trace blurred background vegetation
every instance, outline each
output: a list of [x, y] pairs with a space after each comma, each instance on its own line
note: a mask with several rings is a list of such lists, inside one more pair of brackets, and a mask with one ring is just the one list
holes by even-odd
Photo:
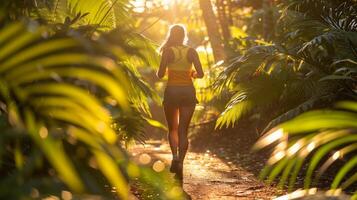
[[0, 198], [10, 199], [29, 198], [41, 198], [52, 195], [64, 198], [89, 195], [98, 195], [104, 198], [128, 199], [136, 186], [130, 183], [139, 182], [156, 195], [154, 199], [182, 199], [181, 192], [174, 183], [170, 182], [166, 171], [158, 173], [149, 167], [135, 164], [126, 153], [126, 147], [133, 141], [144, 142], [146, 138], [162, 138], [166, 135], [161, 105], [161, 98], [166, 80], [158, 80], [155, 75], [159, 60], [157, 47], [165, 38], [169, 25], [182, 22], [188, 29], [188, 44], [198, 51], [207, 76], [195, 82], [199, 101], [192, 124], [191, 138], [201, 138], [204, 133], [199, 127], [213, 124], [218, 130], [234, 132], [236, 127], [247, 125], [256, 149], [267, 148], [272, 152], [262, 176], [270, 181], [277, 180], [279, 186], [294, 190], [296, 177], [300, 174], [306, 174], [304, 188], [314, 187], [323, 173], [333, 166], [336, 170], [330, 185], [333, 192], [356, 187], [357, 95], [357, 0], [123, 0], [10, 0], [1, 2], [0, 9], [0, 175]]

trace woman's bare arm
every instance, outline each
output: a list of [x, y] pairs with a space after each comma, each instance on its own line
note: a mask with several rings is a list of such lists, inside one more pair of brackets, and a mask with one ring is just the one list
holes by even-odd
[[202, 64], [201, 63], [197, 52], [195, 51], [197, 50], [191, 49], [193, 50], [192, 53], [192, 61], [194, 66], [196, 70], [196, 74], [193, 74], [193, 77], [196, 78], [202, 78], [204, 77], [204, 73], [202, 68]]
[[167, 50], [164, 50], [162, 54], [162, 55], [159, 68], [157, 72], [157, 77], [161, 79], [162, 78], [165, 76], [166, 70], [168, 63], [169, 59], [168, 55], [169, 55]]

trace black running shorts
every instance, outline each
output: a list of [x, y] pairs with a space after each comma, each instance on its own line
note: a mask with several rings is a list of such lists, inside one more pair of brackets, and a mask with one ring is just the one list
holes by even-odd
[[198, 101], [196, 97], [196, 92], [194, 86], [167, 86], [164, 93], [164, 99], [163, 104], [167, 105], [182, 106], [193, 106], [197, 104], [199, 102]]

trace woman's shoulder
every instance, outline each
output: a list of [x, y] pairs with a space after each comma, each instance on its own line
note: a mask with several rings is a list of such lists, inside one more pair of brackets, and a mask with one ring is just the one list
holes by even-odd
[[174, 53], [171, 47], [166, 47], [162, 49], [162, 57], [166, 57], [169, 61], [173, 59], [174, 55]]
[[195, 58], [196, 56], [197, 58], [198, 54], [195, 48], [188, 46], [186, 47], [188, 47], [187, 56], [188, 60], [193, 61]]
[[194, 56], [198, 54], [195, 48], [188, 46], [188, 53], [190, 56]]
[[195, 54], [196, 52], [195, 48], [192, 47], [188, 45], [182, 45], [183, 47], [187, 49], [187, 53], [190, 54]]
[[165, 47], [162, 49], [162, 53], [163, 55], [167, 54], [171, 54], [173, 51], [172, 47]]

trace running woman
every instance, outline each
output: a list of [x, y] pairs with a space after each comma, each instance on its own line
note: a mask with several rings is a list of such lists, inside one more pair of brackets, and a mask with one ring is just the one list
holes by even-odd
[[160, 66], [156, 75], [160, 78], [163, 78], [167, 71], [168, 75], [168, 79], [164, 94], [164, 98], [163, 105], [166, 119], [169, 131], [168, 138], [172, 154], [172, 159], [170, 171], [176, 174], [176, 178], [182, 183], [183, 177], [183, 163], [189, 146], [188, 135], [188, 128], [197, 103], [196, 94], [192, 79], [197, 78], [202, 78], [204, 75], [198, 54], [195, 49], [185, 45], [187, 37], [185, 27], [182, 25], [173, 25], [170, 28], [167, 38], [160, 48], [162, 54]]

